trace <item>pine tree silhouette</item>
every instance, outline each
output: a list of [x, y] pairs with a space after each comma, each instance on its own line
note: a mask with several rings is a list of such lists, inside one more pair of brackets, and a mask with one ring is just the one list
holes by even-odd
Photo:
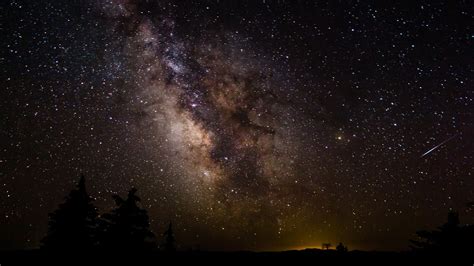
[[448, 221], [436, 230], [430, 231], [422, 230], [415, 233], [418, 235], [419, 240], [410, 240], [413, 245], [412, 247], [416, 250], [420, 251], [442, 253], [461, 253], [465, 254], [474, 252], [474, 225], [461, 225], [458, 212], [450, 211], [448, 214]]
[[163, 233], [164, 239], [163, 250], [167, 252], [172, 252], [176, 251], [175, 240], [174, 232], [173, 231], [172, 227], [172, 223], [170, 222], [167, 230]]
[[59, 249], [72, 251], [77, 250], [92, 249], [96, 244], [95, 232], [97, 225], [97, 218], [98, 216], [97, 209], [93, 204], [93, 199], [87, 194], [85, 184], [85, 177], [82, 175], [76, 189], [73, 189], [65, 199], [65, 202], [59, 205], [58, 209], [49, 215], [48, 234], [42, 239], [42, 248], [47, 249]]
[[152, 249], [154, 246], [154, 235], [149, 228], [149, 218], [146, 210], [142, 209], [137, 205], [140, 201], [139, 197], [135, 195], [137, 191], [134, 187], [128, 193], [127, 199], [123, 199], [117, 195], [113, 196], [117, 206], [112, 212], [102, 215], [101, 226], [100, 246], [105, 249], [136, 250], [143, 250]]

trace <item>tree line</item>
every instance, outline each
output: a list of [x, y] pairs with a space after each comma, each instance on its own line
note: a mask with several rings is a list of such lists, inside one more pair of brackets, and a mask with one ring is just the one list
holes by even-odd
[[[160, 250], [168, 252], [176, 252], [175, 238], [171, 222], [162, 236], [161, 244], [157, 244], [157, 238], [150, 229], [149, 217], [147, 211], [139, 206], [140, 198], [136, 195], [137, 189], [133, 188], [129, 191], [127, 197], [123, 198], [118, 195], [112, 195], [116, 205], [110, 212], [100, 215], [97, 208], [93, 203], [94, 199], [86, 192], [85, 177], [82, 175], [76, 188], [71, 191], [55, 211], [49, 214], [48, 233], [43, 239], [41, 248], [45, 250], [112, 250], [145, 251]], [[411, 240], [413, 251], [426, 254], [474, 254], [474, 225], [461, 225], [459, 215], [456, 211], [449, 211], [447, 222], [436, 229], [431, 231], [423, 230], [416, 232], [417, 240]], [[335, 248], [338, 253], [348, 253], [348, 248], [341, 243]], [[332, 244], [324, 242], [323, 249], [329, 249]], [[468, 208], [474, 207], [474, 203], [469, 203]]]
[[71, 191], [65, 198], [65, 201], [53, 212], [49, 214], [48, 233], [43, 239], [41, 248], [45, 250], [118, 250], [139, 251], [160, 249], [169, 252], [175, 251], [175, 239], [171, 223], [163, 234], [163, 241], [161, 245], [157, 245], [157, 238], [150, 229], [149, 217], [147, 211], [139, 206], [140, 199], [137, 195], [137, 189], [133, 188], [129, 191], [127, 197], [123, 198], [118, 195], [113, 195], [116, 207], [107, 213], [100, 215], [97, 208], [93, 203], [94, 199], [87, 193], [85, 183], [85, 177], [82, 175], [76, 188]]

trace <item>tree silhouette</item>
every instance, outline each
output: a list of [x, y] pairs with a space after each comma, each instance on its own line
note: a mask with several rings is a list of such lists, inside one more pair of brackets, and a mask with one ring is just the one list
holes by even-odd
[[348, 250], [348, 248], [341, 243], [340, 243], [336, 246], [336, 250], [340, 253], [346, 253]]
[[85, 184], [85, 177], [82, 175], [76, 189], [73, 189], [65, 198], [65, 202], [59, 205], [58, 209], [49, 214], [48, 234], [42, 239], [42, 248], [47, 249], [79, 250], [90, 249], [96, 245], [95, 230], [96, 232], [98, 214], [97, 209], [93, 204], [93, 199], [87, 194]]
[[322, 249], [324, 249], [329, 250], [332, 245], [331, 243], [323, 243], [322, 245]]
[[447, 222], [433, 231], [422, 230], [415, 233], [418, 235], [419, 240], [410, 240], [413, 245], [412, 248], [419, 251], [449, 253], [461, 253], [466, 254], [466, 252], [474, 252], [474, 225], [461, 225], [458, 212], [450, 211], [448, 214], [448, 218]]
[[137, 205], [140, 201], [139, 197], [135, 195], [137, 191], [134, 187], [128, 193], [127, 199], [123, 199], [117, 195], [113, 196], [117, 207], [110, 212], [102, 216], [101, 227], [100, 246], [105, 249], [136, 250], [141, 250], [152, 249], [154, 246], [154, 235], [149, 228], [149, 218], [146, 210], [142, 209]]
[[172, 227], [172, 223], [170, 222], [167, 230], [163, 233], [164, 239], [164, 243], [162, 247], [164, 251], [168, 252], [172, 252], [176, 251], [175, 242], [175, 238], [174, 233]]

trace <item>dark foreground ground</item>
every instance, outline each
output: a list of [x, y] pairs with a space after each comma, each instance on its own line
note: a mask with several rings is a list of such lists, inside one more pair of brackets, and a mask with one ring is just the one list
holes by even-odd
[[255, 263], [266, 265], [278, 264], [289, 265], [474, 265], [474, 254], [448, 254], [438, 253], [432, 254], [408, 252], [384, 252], [350, 251], [343, 254], [332, 250], [326, 251], [312, 249], [310, 250], [275, 252], [217, 252], [195, 251], [169, 253], [157, 252], [139, 252], [121, 251], [99, 252], [47, 252], [39, 250], [17, 251], [0, 251], [0, 266], [15, 265], [170, 265], [170, 263], [185, 263], [182, 265], [255, 265]]

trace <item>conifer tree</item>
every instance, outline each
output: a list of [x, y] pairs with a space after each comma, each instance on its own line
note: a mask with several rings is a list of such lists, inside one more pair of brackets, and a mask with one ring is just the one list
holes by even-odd
[[93, 199], [87, 194], [85, 183], [85, 177], [82, 175], [76, 189], [73, 189], [65, 199], [65, 202], [59, 205], [58, 209], [49, 214], [49, 221], [47, 234], [42, 241], [42, 248], [47, 249], [60, 249], [72, 251], [77, 250], [91, 249], [95, 247], [96, 243], [96, 233], [98, 213], [97, 209], [93, 204]]
[[154, 246], [154, 235], [149, 228], [149, 218], [146, 210], [143, 209], [138, 206], [140, 199], [136, 194], [137, 190], [134, 188], [129, 191], [126, 199], [122, 199], [119, 195], [113, 195], [117, 207], [110, 212], [102, 216], [103, 219], [101, 225], [101, 247], [108, 249], [118, 249], [137, 250], [152, 249]]

